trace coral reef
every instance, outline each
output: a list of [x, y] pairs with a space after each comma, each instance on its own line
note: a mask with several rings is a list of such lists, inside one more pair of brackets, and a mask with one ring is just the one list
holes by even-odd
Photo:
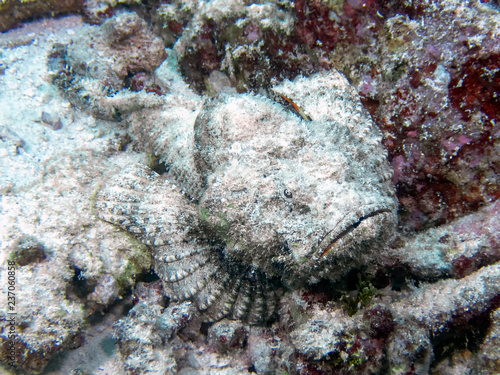
[[66, 0], [62, 1], [32, 0], [28, 1], [10, 0], [3, 0], [0, 5], [0, 32], [4, 32], [12, 28], [23, 26], [23, 22], [44, 17], [52, 17], [70, 13], [82, 13], [86, 21], [92, 24], [102, 24], [106, 19], [115, 14], [115, 10], [124, 7], [130, 7], [138, 9], [145, 8], [140, 0]]
[[272, 1], [249, 4], [236, 1], [175, 1], [152, 3], [103, 0], [82, 2], [86, 21], [100, 26], [83, 25], [75, 18], [49, 19], [0, 35], [0, 79], [2, 83], [0, 121], [0, 269], [3, 285], [16, 286], [16, 319], [9, 314], [7, 292], [0, 298], [0, 362], [6, 372], [61, 374], [105, 371], [110, 374], [247, 374], [498, 373], [499, 284], [498, 121], [498, 7], [492, 2], [425, 1], [401, 3], [389, 1]]
[[[80, 33], [68, 47], [67, 54], [70, 61], [78, 60], [80, 64], [71, 64], [75, 74], [102, 81], [105, 89], [117, 91], [126, 85], [125, 80], [130, 79], [137, 73], [150, 74], [160, 66], [166, 56], [162, 41], [149, 32], [145, 21], [134, 13], [123, 13], [106, 21], [99, 27], [89, 28], [89, 33]], [[111, 60], [106, 57], [112, 56]]]
[[[339, 370], [346, 367], [359, 373], [371, 373], [380, 371], [385, 360], [389, 362], [389, 372], [404, 373], [411, 371], [419, 373], [429, 373], [431, 361], [438, 354], [437, 349], [440, 339], [456, 330], [465, 330], [468, 324], [498, 305], [499, 287], [498, 281], [500, 265], [485, 267], [460, 281], [454, 280], [445, 280], [434, 284], [424, 285], [412, 292], [395, 298], [384, 297], [375, 305], [370, 306], [364, 313], [360, 312], [352, 317], [348, 317], [341, 309], [332, 311], [319, 308], [313, 309], [305, 322], [297, 324], [290, 334], [294, 343], [301, 343], [297, 348], [298, 352], [316, 360], [315, 365], [319, 368], [335, 368]], [[385, 344], [388, 350], [386, 355], [381, 349]]]
[[[3, 259], [11, 259], [17, 263], [16, 280], [17, 295], [15, 327], [17, 333], [15, 366], [29, 373], [39, 373], [48, 363], [53, 356], [69, 348], [78, 347], [82, 342], [81, 330], [85, 325], [86, 318], [101, 313], [119, 299], [134, 282], [136, 276], [149, 269], [151, 262], [149, 252], [133, 239], [124, 237], [107, 224], [97, 221], [91, 211], [90, 202], [93, 193], [100, 181], [95, 179], [104, 170], [113, 168], [113, 164], [100, 163], [87, 152], [80, 150], [82, 157], [75, 160], [71, 154], [63, 153], [52, 160], [47, 160], [44, 176], [32, 182], [28, 188], [14, 187], [1, 197], [2, 215], [2, 242], [8, 249], [2, 253]], [[8, 311], [2, 310], [2, 324], [4, 334], [0, 336], [2, 360], [6, 362], [8, 340], [5, 328], [9, 321]], [[84, 159], [90, 160], [90, 165], [86, 169]], [[30, 204], [18, 205], [20, 199]], [[8, 306], [3, 298], [1, 306]], [[79, 165], [76, 171], [72, 164]], [[70, 165], [65, 165], [63, 158]]]
[[100, 25], [110, 17], [114, 15], [116, 11], [122, 8], [128, 9], [133, 8], [140, 10], [144, 8], [144, 4], [138, 0], [84, 0], [82, 3], [82, 12], [87, 23]]
[[422, 233], [411, 236], [400, 236], [393, 242], [389, 257], [383, 262], [389, 267], [396, 267], [400, 264], [404, 264], [413, 276], [430, 279], [451, 275], [456, 278], [462, 278], [484, 266], [498, 262], [500, 258], [499, 236], [500, 214], [500, 202], [496, 201], [473, 214], [458, 219], [452, 223], [428, 230]]
[[210, 91], [211, 87], [208, 78], [212, 72], [218, 73], [223, 72], [230, 78], [231, 83], [239, 92], [267, 88], [273, 78], [292, 79], [300, 73], [314, 73], [318, 65], [309, 58], [307, 48], [300, 42], [293, 15], [293, 3], [274, 1], [260, 1], [250, 4], [234, 1], [209, 1], [205, 3], [181, 0], [168, 4], [162, 4], [157, 11], [157, 17], [153, 22], [167, 43], [176, 39], [174, 48], [178, 55], [181, 70], [193, 89], [200, 93]]
[[115, 328], [115, 334], [118, 339], [120, 353], [125, 360], [125, 369], [131, 373], [144, 371], [144, 363], [148, 363], [148, 372], [155, 374], [177, 373], [177, 367], [174, 355], [175, 345], [161, 345], [188, 324], [195, 325], [192, 317], [194, 309], [189, 302], [164, 309], [160, 306], [152, 304], [148, 305], [141, 301], [129, 312], [128, 316], [120, 321]]
[[500, 309], [496, 309], [490, 313], [491, 326], [488, 328], [488, 332], [478, 351], [482, 354], [478, 359], [478, 363], [476, 368], [482, 368], [484, 372], [490, 372], [494, 373], [500, 371], [500, 355], [498, 349], [500, 346]]
[[25, 266], [31, 263], [38, 263], [46, 259], [46, 255], [45, 251], [44, 246], [35, 239], [27, 237], [28, 238], [20, 238], [11, 251], [10, 260], [15, 262], [17, 266]]
[[217, 75], [240, 92], [251, 90], [257, 92], [268, 89], [271, 82], [332, 67], [343, 73], [356, 88], [384, 135], [384, 144], [395, 172], [393, 178], [400, 204], [400, 227], [406, 231], [421, 230], [446, 223], [458, 216], [472, 212], [492, 200], [498, 199], [498, 95], [498, 10], [494, 3], [476, 0], [465, 6], [459, 1], [444, 1], [403, 3], [390, 1], [316, 1], [302, 0], [291, 3], [272, 1], [248, 5], [237, 2], [194, 2], [180, 0], [160, 5], [153, 13], [152, 22], [159, 35], [178, 53], [181, 71], [196, 92], [214, 94], [211, 76]]
[[41, 0], [27, 1], [5, 0], [0, 3], [0, 32], [3, 32], [12, 28], [20, 25], [21, 21], [32, 18], [37, 18], [42, 16], [57, 15], [62, 13], [77, 12], [81, 9], [81, 1], [77, 0], [66, 0], [62, 1], [56, 0]]
[[[52, 75], [52, 81], [61, 87], [65, 88], [68, 99], [77, 106], [84, 106], [93, 108], [101, 117], [118, 118], [123, 114], [116, 108], [110, 114], [100, 109], [102, 103], [96, 103], [96, 96], [101, 95], [111, 97], [121, 89], [130, 87], [134, 91], [143, 90], [160, 94], [166, 91], [166, 85], [159, 79], [155, 79], [153, 73], [167, 57], [161, 40], [148, 31], [145, 21], [134, 13], [124, 12], [98, 26], [89, 27], [80, 33], [67, 45], [55, 44], [48, 58], [48, 65]], [[83, 78], [78, 82], [73, 79], [74, 74]]]
[[[59, 41], [69, 41], [68, 27], [78, 30], [79, 24], [74, 17], [39, 26], [34, 44], [17, 46], [9, 51], [9, 65], [1, 77], [3, 90], [0, 94], [2, 109], [0, 116], [0, 168], [2, 175], [0, 182], [0, 252], [2, 283], [5, 287], [0, 295], [0, 318], [2, 330], [0, 336], [0, 355], [5, 371], [23, 371], [30, 374], [40, 373], [56, 356], [85, 343], [84, 331], [94, 316], [99, 316], [120, 300], [141, 274], [150, 269], [151, 260], [149, 251], [132, 237], [127, 237], [108, 224], [96, 219], [91, 209], [92, 197], [107, 171], [117, 168], [112, 158], [119, 164], [121, 160], [115, 146], [121, 137], [120, 131], [101, 127], [92, 116], [74, 111], [69, 102], [63, 100], [47, 81], [46, 57], [56, 35]], [[56, 114], [66, 124], [56, 132], [42, 123], [40, 114], [49, 111]], [[14, 287], [14, 298], [17, 315], [13, 321], [9, 310], [7, 285]], [[13, 285], [9, 285], [7, 279], [8, 260], [17, 263]], [[8, 357], [13, 344], [16, 353], [13, 361]], [[13, 327], [15, 341], [8, 340]], [[144, 160], [136, 155], [136, 161]]]
[[346, 75], [362, 96], [365, 104], [384, 133], [384, 144], [389, 152], [400, 203], [400, 224], [402, 228], [419, 230], [441, 224], [461, 214], [471, 212], [493, 199], [498, 199], [498, 99], [494, 93], [498, 91], [498, 8], [491, 3], [475, 1], [465, 5], [458, 1], [413, 2], [409, 3], [373, 1], [363, 3], [355, 1], [335, 2], [298, 1], [297, 6], [297, 27], [302, 40], [317, 51], [322, 53], [331, 64]]

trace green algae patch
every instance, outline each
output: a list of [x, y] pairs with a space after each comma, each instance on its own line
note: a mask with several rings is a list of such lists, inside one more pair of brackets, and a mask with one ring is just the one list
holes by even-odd
[[116, 275], [115, 278], [119, 286], [122, 290], [134, 284], [137, 276], [138, 275], [148, 271], [151, 267], [152, 263], [152, 256], [149, 248], [127, 233], [123, 231], [122, 232], [126, 234], [127, 238], [130, 242], [131, 246], [131, 250], [127, 255], [127, 261], [123, 271]]
[[18, 241], [12, 248], [8, 258], [9, 261], [13, 261], [20, 267], [35, 263], [39, 263], [43, 261], [47, 258], [45, 247], [35, 239], [27, 236], [25, 236]]
[[369, 275], [364, 276], [362, 275], [358, 275], [358, 280], [356, 293], [353, 296], [346, 292], [342, 292], [342, 295], [340, 299], [345, 305], [349, 316], [355, 315], [360, 309], [365, 307], [370, 304], [371, 300], [375, 297], [380, 295], [380, 291], [373, 286], [372, 282], [373, 276]]

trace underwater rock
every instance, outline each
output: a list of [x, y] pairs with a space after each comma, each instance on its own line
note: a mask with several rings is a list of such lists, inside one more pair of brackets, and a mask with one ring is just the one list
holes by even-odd
[[[442, 280], [433, 284], [424, 284], [410, 293], [381, 298], [377, 303], [351, 317], [341, 308], [315, 306], [301, 314], [296, 314], [294, 322], [289, 329], [293, 344], [299, 353], [309, 359], [307, 363], [316, 368], [332, 366], [338, 370], [345, 368], [354, 369], [361, 374], [368, 368], [378, 368], [388, 359], [390, 370], [402, 369], [402, 374], [413, 368], [420, 369], [418, 373], [428, 373], [434, 355], [439, 355], [440, 343], [460, 332], [475, 331], [475, 324], [492, 310], [497, 308], [500, 289], [498, 282], [500, 275], [500, 264], [490, 266], [486, 266], [461, 280]], [[376, 309], [391, 318], [384, 323], [385, 331], [383, 335], [373, 332], [373, 319], [366, 321], [367, 313]], [[300, 303], [300, 298], [289, 297], [285, 311], [294, 310], [293, 303]], [[387, 348], [387, 356], [384, 360], [385, 354], [378, 349]]]
[[62, 128], [62, 122], [60, 118], [56, 115], [54, 115], [48, 112], [43, 111], [41, 114], [41, 120], [42, 124], [53, 130], [58, 130]]
[[192, 317], [195, 311], [190, 302], [185, 302], [166, 309], [159, 305], [145, 303], [141, 302], [132, 309], [127, 316], [115, 324], [115, 331], [114, 335], [118, 342], [119, 351], [124, 359], [126, 369], [130, 374], [146, 372], [165, 375], [177, 372], [177, 365], [174, 353], [175, 345], [162, 345], [171, 339], [180, 329], [184, 328], [189, 324], [194, 324]]
[[208, 344], [218, 351], [224, 353], [231, 350], [237, 350], [245, 347], [249, 333], [248, 328], [239, 321], [232, 321], [225, 319], [211, 326], [208, 331]]
[[121, 114], [116, 111], [110, 115], [100, 108], [99, 98], [113, 97], [119, 90], [133, 86], [134, 92], [143, 89], [160, 94], [166, 92], [166, 87], [160, 79], [155, 79], [153, 73], [167, 57], [162, 41], [148, 30], [146, 22], [135, 13], [131, 12], [124, 12], [114, 17], [109, 19], [101, 26], [89, 26], [74, 37], [71, 43], [64, 45], [56, 43], [48, 57], [48, 64], [51, 75], [52, 82], [62, 89], [65, 96], [78, 107], [82, 106], [91, 108], [103, 117], [118, 118]]
[[[194, 165], [187, 162], [180, 182], [191, 201], [168, 182], [162, 181], [145, 167], [132, 166], [116, 174], [96, 195], [95, 209], [100, 217], [131, 233], [153, 250], [156, 273], [163, 279], [165, 294], [175, 301], [192, 300], [205, 317], [213, 321], [226, 317], [245, 320], [255, 324], [268, 322], [276, 312], [280, 283], [292, 286], [318, 281], [322, 278], [335, 280], [354, 267], [379, 259], [394, 229], [396, 205], [389, 167], [380, 144], [381, 136], [360, 103], [357, 95], [339, 73], [333, 71], [284, 83], [273, 90], [294, 98], [313, 121], [308, 122], [267, 98], [248, 94], [232, 96], [223, 95], [205, 102], [190, 133], [184, 134], [186, 141], [194, 142]], [[168, 138], [153, 136], [146, 130], [154, 127], [154, 117], [138, 116], [143, 132], [130, 135], [145, 144], [162, 143], [161, 149], [172, 149]], [[162, 132], [169, 132], [168, 122]], [[198, 181], [189, 183], [191, 175]]]
[[392, 244], [384, 263], [389, 267], [404, 265], [413, 276], [425, 279], [433, 279], [450, 275], [459, 279], [472, 273], [483, 266], [496, 263], [500, 260], [500, 200], [484, 207], [475, 213], [456, 220], [452, 223], [440, 226], [412, 236], [399, 236]]
[[[69, 276], [69, 272], [64, 261], [58, 256], [48, 258], [40, 262], [45, 255], [44, 249], [36, 239], [23, 237], [18, 243], [20, 248], [15, 256], [15, 260], [19, 262], [19, 266], [12, 266], [9, 261], [10, 289], [10, 300], [6, 294], [1, 301], [5, 307], [0, 311], [0, 364], [10, 370], [33, 374], [41, 373], [53, 357], [70, 348], [76, 348], [82, 344], [83, 312], [82, 305], [78, 302], [70, 301], [65, 298], [65, 292]], [[2, 225], [3, 229], [13, 232]], [[7, 266], [4, 273], [7, 275]], [[55, 249], [51, 249], [52, 255]]]
[[484, 341], [479, 349], [477, 357], [477, 364], [483, 369], [492, 373], [500, 372], [500, 352], [497, 350], [500, 346], [500, 308], [498, 308], [490, 314], [491, 323]]
[[19, 148], [23, 148], [26, 142], [21, 138], [9, 128], [4, 126], [0, 126], [0, 152], [2, 152], [2, 156], [8, 155], [13, 156], [17, 155], [19, 152]]
[[89, 28], [88, 33], [82, 33], [75, 37], [72, 43], [68, 45], [68, 60], [75, 73], [99, 80], [103, 84], [103, 88], [107, 87], [113, 90], [119, 90], [126, 85], [125, 78], [141, 72], [151, 73], [162, 63], [166, 56], [162, 41], [156, 37], [148, 30], [146, 22], [133, 12], [126, 12], [107, 20], [102, 26]]
[[[58, 150], [60, 154], [47, 156], [43, 163], [43, 171], [38, 175], [34, 173], [27, 189], [18, 183], [9, 191], [0, 196], [1, 217], [0, 224], [3, 263], [2, 274], [6, 275], [10, 249], [11, 260], [19, 263], [15, 275], [16, 316], [14, 325], [16, 357], [14, 361], [9, 359], [9, 347], [12, 343], [8, 336], [9, 332], [7, 293], [3, 293], [0, 314], [0, 362], [7, 370], [30, 374], [41, 373], [54, 357], [68, 350], [78, 348], [85, 340], [84, 326], [90, 314], [106, 311], [134, 284], [136, 276], [150, 269], [151, 263], [149, 251], [135, 239], [125, 237], [113, 227], [95, 218], [90, 206], [93, 193], [102, 181], [104, 171], [114, 168], [114, 164], [89, 152], [86, 144], [83, 149], [75, 148], [72, 152]], [[23, 154], [8, 159], [12, 163]], [[105, 150], [105, 141], [101, 139], [101, 149]], [[30, 137], [30, 143], [34, 143], [35, 139]], [[21, 165], [29, 165], [24, 161]]]
[[432, 346], [429, 335], [426, 329], [421, 327], [414, 322], [410, 321], [401, 326], [399, 326], [395, 333], [391, 336], [387, 346], [388, 350], [388, 360], [391, 373], [403, 375], [408, 373], [423, 374], [429, 373], [431, 364], [434, 357], [433, 355]]
[[17, 265], [21, 267], [33, 263], [38, 263], [45, 260], [47, 256], [46, 251], [43, 245], [33, 238], [28, 237], [24, 237], [19, 240], [11, 251], [9, 258], [14, 261], [15, 261]]
[[368, 1], [364, 2], [358, 1], [320, 2], [309, 0], [297, 0], [295, 4], [295, 11], [297, 32], [302, 42], [310, 48], [328, 51], [334, 50], [336, 46], [344, 43], [361, 44], [365, 44], [377, 35], [382, 27], [381, 14], [376, 14], [389, 2], [375, 1]]
[[[100, 25], [107, 20], [125, 9], [128, 10], [136, 10], [142, 14], [146, 13], [146, 4], [139, 0], [82, 0], [82, 11], [84, 22], [95, 25]], [[148, 9], [150, 5], [147, 5]]]
[[152, 23], [156, 34], [161, 36], [162, 39], [167, 47], [171, 47], [179, 37], [184, 29], [202, 4], [200, 0], [176, 0], [166, 3], [162, 2], [152, 13]]
[[77, 12], [82, 9], [81, 2], [80, 0], [66, 0], [62, 1], [58, 0], [37, 0], [25, 1], [5, 0], [0, 3], [0, 32], [4, 32], [16, 26], [20, 26], [22, 21], [28, 19], [37, 18], [43, 16], [54, 16], [62, 13]]
[[179, 66], [186, 80], [197, 93], [210, 92], [210, 84], [207, 80], [212, 71], [222, 71], [230, 77], [232, 85], [240, 92], [265, 88], [269, 87], [273, 78], [281, 80], [286, 78], [292, 79], [301, 73], [305, 75], [317, 71], [318, 65], [308, 54], [307, 50], [297, 35], [293, 13], [293, 3], [270, 1], [245, 4], [240, 1], [214, 0], [203, 2], [187, 0], [178, 0], [158, 7], [153, 18], [154, 25], [168, 46], [172, 46], [179, 56]]
[[88, 109], [97, 117], [116, 121], [120, 121], [130, 113], [145, 106], [154, 106], [154, 99], [150, 98], [143, 99], [147, 104], [142, 103], [140, 98], [133, 92], [142, 91], [161, 95], [169, 91], [167, 84], [154, 73], [167, 56], [162, 41], [148, 30], [146, 22], [134, 12], [123, 12], [109, 19], [100, 26], [87, 26], [67, 44], [55, 43], [48, 56], [47, 63], [52, 83], [58, 87], [64, 97], [77, 107]]
[[62, 1], [58, 0], [34, 0], [26, 1], [4, 0], [0, 6], [0, 32], [4, 32], [12, 28], [22, 26], [23, 21], [31, 21], [43, 17], [53, 17], [70, 13], [78, 14], [82, 14], [86, 22], [99, 25], [115, 14], [115, 9], [125, 6], [129, 8], [142, 8], [141, 2], [137, 0], [66, 0]]
[[163, 292], [163, 285], [160, 279], [150, 283], [142, 282], [138, 282], [135, 286], [133, 292], [133, 301], [135, 304], [140, 303], [144, 303], [148, 305], [156, 305], [165, 307], [167, 305], [165, 296]]
[[[90, 305], [94, 304], [98, 306], [102, 309], [106, 307], [111, 305], [117, 298], [119, 294], [119, 287], [117, 281], [110, 275], [105, 275], [99, 279], [94, 290], [88, 297], [88, 301]], [[99, 309], [98, 307], [91, 307], [88, 309], [92, 312]]]

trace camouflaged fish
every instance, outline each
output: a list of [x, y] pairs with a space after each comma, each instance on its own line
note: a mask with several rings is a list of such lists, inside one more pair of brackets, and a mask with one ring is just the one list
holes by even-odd
[[192, 300], [208, 320], [214, 321], [226, 317], [260, 323], [268, 321], [279, 307], [279, 291], [282, 285], [293, 288], [322, 279], [336, 280], [351, 269], [377, 261], [395, 228], [397, 206], [386, 152], [381, 145], [381, 134], [362, 105], [357, 94], [340, 73], [332, 71], [281, 83], [273, 89], [275, 94], [289, 98], [300, 111], [301, 117], [267, 97], [252, 94], [222, 95], [205, 101], [194, 124], [185, 124], [182, 132], [163, 123], [161, 133], [176, 132], [186, 145], [181, 153], [168, 136], [160, 136], [150, 123], [141, 124], [139, 131], [130, 130], [136, 140], [153, 146], [170, 168], [180, 187], [176, 188], [144, 166], [131, 166], [112, 177], [96, 196], [96, 210], [102, 219], [116, 224], [133, 234], [153, 250], [155, 271], [162, 278], [166, 295], [175, 301]]

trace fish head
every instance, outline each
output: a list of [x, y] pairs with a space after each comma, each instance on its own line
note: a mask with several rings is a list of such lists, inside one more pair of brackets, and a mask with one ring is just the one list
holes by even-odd
[[319, 277], [335, 278], [342, 273], [334, 264], [345, 263], [344, 269], [373, 256], [386, 244], [396, 224], [396, 202], [391, 178], [392, 174], [382, 147], [380, 134], [366, 113], [362, 112], [363, 127], [370, 126], [370, 132], [362, 136], [343, 122], [322, 118], [307, 122], [266, 97], [246, 94], [235, 96], [221, 96], [206, 103], [195, 124], [195, 162], [200, 174], [204, 176], [205, 188], [199, 201], [200, 216], [209, 234], [224, 242], [226, 253], [269, 274], [298, 280], [306, 274], [309, 280]]

